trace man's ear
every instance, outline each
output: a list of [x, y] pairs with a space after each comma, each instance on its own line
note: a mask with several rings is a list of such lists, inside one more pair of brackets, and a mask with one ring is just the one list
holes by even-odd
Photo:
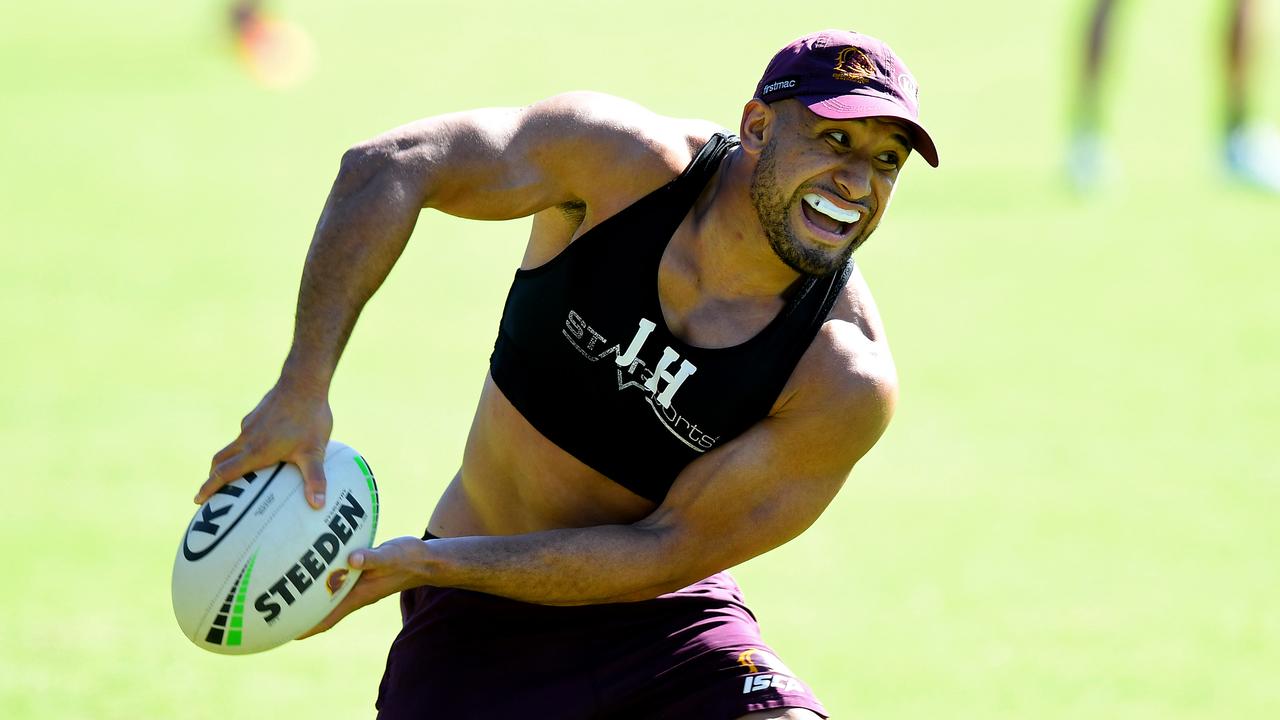
[[744, 107], [741, 120], [739, 135], [742, 149], [752, 155], [757, 155], [762, 152], [776, 130], [778, 116], [775, 108], [765, 103], [759, 99], [753, 98]]

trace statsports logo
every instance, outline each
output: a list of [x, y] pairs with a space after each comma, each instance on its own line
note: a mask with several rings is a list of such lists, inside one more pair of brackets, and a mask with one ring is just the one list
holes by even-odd
[[688, 379], [697, 372], [697, 367], [669, 346], [664, 347], [661, 357], [652, 369], [639, 355], [657, 324], [646, 318], [639, 318], [636, 332], [624, 350], [620, 343], [609, 344], [608, 339], [589, 325], [578, 312], [570, 310], [560, 334], [587, 360], [593, 363], [612, 357], [615, 366], [618, 392], [638, 390], [664, 428], [690, 449], [702, 453], [714, 447], [720, 437], [711, 435], [676, 409], [674, 402], [675, 395]]

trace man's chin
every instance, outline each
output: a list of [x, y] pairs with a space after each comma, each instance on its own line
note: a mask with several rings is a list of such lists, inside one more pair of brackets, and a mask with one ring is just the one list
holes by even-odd
[[828, 275], [844, 266], [852, 252], [852, 248], [846, 250], [835, 255], [817, 250], [804, 248], [789, 239], [781, 242], [770, 241], [771, 247], [778, 258], [791, 269], [802, 274], [817, 277]]

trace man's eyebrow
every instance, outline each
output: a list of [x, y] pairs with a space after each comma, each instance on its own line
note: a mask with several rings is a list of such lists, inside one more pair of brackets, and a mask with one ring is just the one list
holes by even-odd
[[905, 134], [896, 132], [891, 134], [891, 138], [897, 141], [905, 148], [909, 151], [913, 149], [913, 146]]

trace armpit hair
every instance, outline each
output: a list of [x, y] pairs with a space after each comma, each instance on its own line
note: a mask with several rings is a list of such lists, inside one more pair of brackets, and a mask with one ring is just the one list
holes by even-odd
[[575, 200], [559, 204], [557, 208], [563, 215], [565, 220], [576, 226], [580, 225], [585, 218], [586, 210], [586, 203], [580, 200]]

